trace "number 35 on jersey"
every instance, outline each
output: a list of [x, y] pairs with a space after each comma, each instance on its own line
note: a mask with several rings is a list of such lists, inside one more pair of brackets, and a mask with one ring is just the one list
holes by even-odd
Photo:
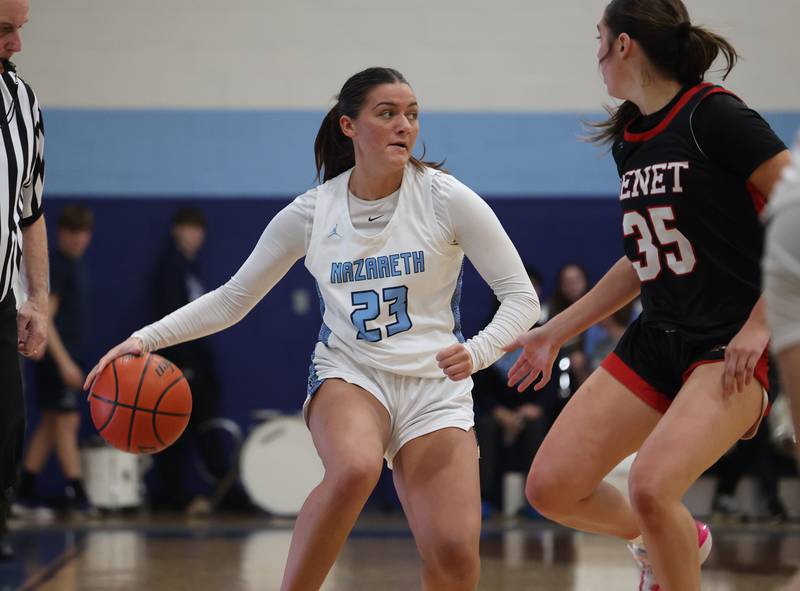
[[632, 265], [643, 283], [658, 278], [662, 271], [662, 258], [671, 272], [678, 276], [687, 275], [695, 269], [696, 257], [691, 243], [675, 226], [675, 215], [672, 206], [648, 207], [644, 213], [633, 211], [624, 212], [623, 221], [624, 237], [635, 236], [640, 260], [633, 261]]

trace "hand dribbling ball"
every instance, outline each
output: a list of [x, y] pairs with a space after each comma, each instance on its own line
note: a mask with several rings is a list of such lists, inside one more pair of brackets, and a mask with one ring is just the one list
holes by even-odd
[[137, 454], [151, 454], [162, 450], [177, 440], [189, 422], [192, 406], [191, 392], [187, 380], [179, 368], [165, 358], [155, 354], [136, 356], [128, 354], [115, 359], [98, 374], [91, 387], [89, 397], [92, 421], [100, 434], [109, 444], [120, 450]]

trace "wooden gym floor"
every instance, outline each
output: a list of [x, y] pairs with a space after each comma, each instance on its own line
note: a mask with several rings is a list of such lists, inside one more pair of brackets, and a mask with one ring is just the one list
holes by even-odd
[[[43, 525], [14, 523], [13, 541], [17, 551], [17, 560], [0, 564], [0, 591], [107, 591], [130, 590], [166, 591], [277, 591], [290, 539], [292, 522], [253, 514], [194, 520], [178, 517], [120, 517]], [[485, 522], [481, 546], [482, 570], [481, 591], [582, 591], [631, 590], [637, 589], [636, 569], [623, 543], [608, 538], [575, 533], [541, 521], [495, 519]], [[704, 591], [778, 591], [800, 564], [800, 524], [772, 527], [761, 526], [714, 528], [714, 550], [703, 572]], [[402, 515], [367, 515], [361, 518], [323, 589], [327, 591], [407, 591], [419, 588], [417, 552]]]

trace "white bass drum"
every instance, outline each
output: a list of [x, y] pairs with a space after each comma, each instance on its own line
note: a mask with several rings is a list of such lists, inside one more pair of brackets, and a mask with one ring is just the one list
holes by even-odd
[[248, 436], [241, 451], [240, 466], [241, 482], [254, 504], [270, 513], [278, 516], [294, 516], [298, 514], [307, 496], [322, 479], [324, 468], [315, 448], [310, 433], [301, 417], [280, 416], [255, 427]]

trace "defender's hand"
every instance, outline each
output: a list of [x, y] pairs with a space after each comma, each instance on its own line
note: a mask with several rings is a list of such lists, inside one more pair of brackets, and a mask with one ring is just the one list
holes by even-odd
[[508, 352], [513, 351], [521, 347], [523, 349], [520, 356], [508, 372], [508, 386], [513, 388], [515, 384], [518, 391], [522, 392], [529, 386], [541, 375], [541, 380], [534, 386], [534, 390], [539, 391], [550, 381], [552, 367], [561, 345], [552, 338], [544, 326], [530, 330], [502, 349]]

